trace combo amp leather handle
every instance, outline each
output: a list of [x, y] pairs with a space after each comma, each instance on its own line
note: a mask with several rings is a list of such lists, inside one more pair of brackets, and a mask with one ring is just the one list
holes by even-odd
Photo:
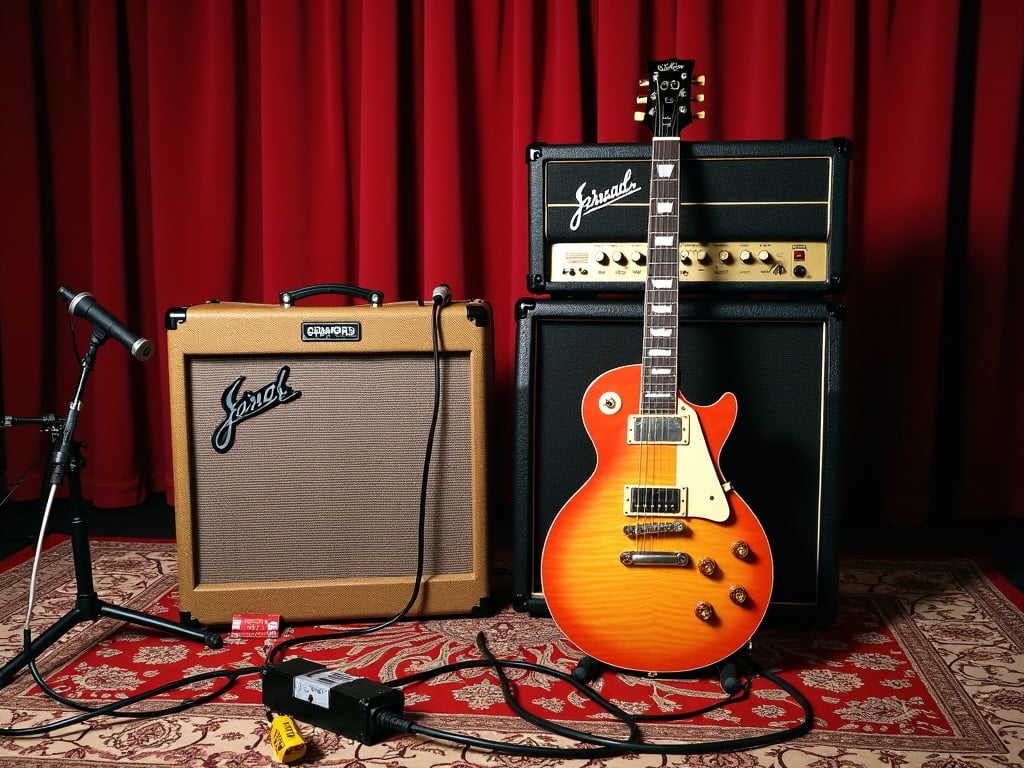
[[284, 291], [279, 294], [280, 304], [285, 307], [291, 307], [299, 300], [313, 296], [331, 294], [347, 295], [363, 299], [373, 306], [381, 306], [384, 301], [383, 293], [379, 291], [345, 284], [327, 283], [325, 284], [314, 284], [290, 291]]

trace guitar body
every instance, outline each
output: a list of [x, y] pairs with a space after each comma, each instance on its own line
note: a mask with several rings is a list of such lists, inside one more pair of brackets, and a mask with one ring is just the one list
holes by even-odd
[[590, 478], [559, 511], [549, 529], [541, 559], [541, 579], [548, 608], [563, 633], [593, 659], [612, 667], [658, 674], [693, 671], [727, 659], [750, 640], [766, 613], [774, 578], [770, 547], [759, 521], [720, 472], [720, 453], [737, 417], [736, 397], [727, 393], [711, 406], [693, 406], [678, 393], [680, 130], [691, 121], [692, 60], [671, 59], [649, 63], [649, 93], [637, 100], [648, 108], [637, 115], [653, 130], [643, 340], [639, 363], [602, 373], [587, 389], [582, 404], [583, 423], [597, 451], [597, 467]]
[[[743, 499], [725, 483], [719, 468], [720, 452], [736, 420], [736, 398], [729, 392], [711, 406], [694, 406], [678, 394], [678, 413], [685, 421], [683, 439], [667, 443], [630, 440], [631, 416], [640, 413], [641, 365], [613, 369], [596, 378], [584, 394], [582, 419], [598, 455], [594, 473], [557, 514], [547, 534], [541, 562], [541, 577], [547, 605], [557, 625], [585, 654], [611, 667], [654, 673], [684, 672], [710, 666], [729, 657], [749, 641], [765, 615], [774, 581], [769, 543], [759, 522]], [[680, 489], [681, 508], [665, 514], [659, 506], [630, 508], [630, 488]]]

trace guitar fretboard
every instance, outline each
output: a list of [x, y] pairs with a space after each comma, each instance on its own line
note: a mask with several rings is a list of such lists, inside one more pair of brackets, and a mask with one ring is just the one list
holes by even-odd
[[648, 222], [647, 277], [645, 296], [643, 355], [641, 386], [641, 414], [675, 413], [678, 387], [678, 276], [679, 188], [680, 142], [678, 138], [659, 138], [654, 139], [652, 149], [650, 205]]

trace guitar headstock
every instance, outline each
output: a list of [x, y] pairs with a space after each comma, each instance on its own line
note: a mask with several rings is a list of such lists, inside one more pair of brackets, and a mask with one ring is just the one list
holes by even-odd
[[640, 81], [641, 86], [648, 88], [647, 93], [637, 98], [638, 103], [646, 105], [646, 111], [635, 113], [635, 118], [644, 122], [653, 132], [656, 137], [675, 137], [696, 118], [704, 118], [704, 112], [692, 113], [691, 101], [703, 102], [703, 94], [695, 95], [691, 91], [694, 85], [703, 86], [705, 81], [703, 76], [693, 78], [694, 60], [671, 59], [648, 62], [648, 79]]

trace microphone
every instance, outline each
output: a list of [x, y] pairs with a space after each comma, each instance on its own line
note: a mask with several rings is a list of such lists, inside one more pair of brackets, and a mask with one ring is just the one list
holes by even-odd
[[432, 294], [432, 299], [434, 303], [440, 306], [447, 306], [451, 301], [451, 292], [449, 286], [446, 284], [440, 284], [433, 289]]
[[57, 291], [69, 304], [68, 310], [69, 315], [81, 317], [92, 324], [95, 329], [112, 337], [127, 348], [136, 359], [143, 361], [148, 360], [153, 351], [153, 345], [149, 340], [130, 331], [113, 315], [96, 302], [92, 294], [87, 292], [75, 293], [65, 286], [61, 286]]

